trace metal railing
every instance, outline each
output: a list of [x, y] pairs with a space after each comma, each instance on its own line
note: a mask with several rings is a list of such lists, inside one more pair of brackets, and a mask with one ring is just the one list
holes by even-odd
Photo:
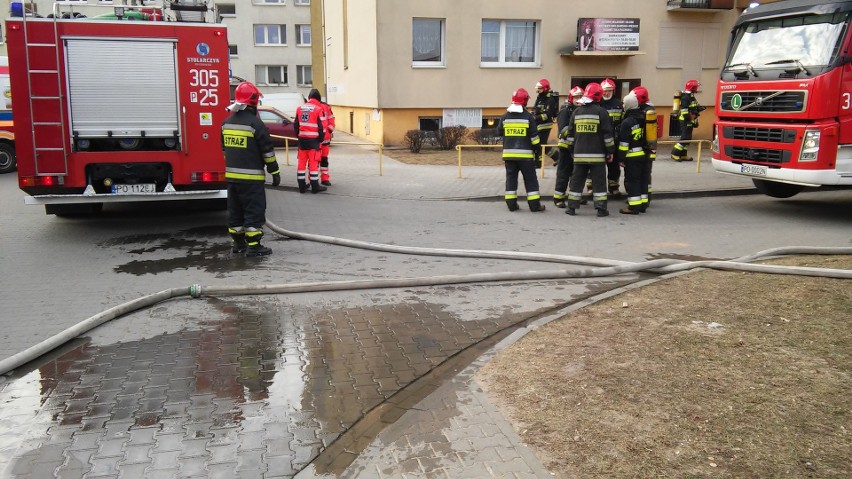
[[[378, 147], [378, 156], [379, 176], [383, 176], [383, 156], [384, 146], [383, 144], [368, 142], [355, 142], [335, 141], [334, 145], [350, 145], [371, 146]], [[285, 140], [285, 165], [290, 167], [290, 144], [290, 140], [297, 142], [297, 138], [275, 135], [270, 135], [271, 137]]]
[[701, 161], [702, 143], [708, 143], [712, 148], [712, 144], [711, 140], [667, 140], [665, 141], [657, 141], [657, 145], [664, 144], [671, 144], [673, 145], [678, 143], [685, 144], [693, 144], [693, 143], [697, 144], [697, 152], [695, 157], [696, 165], [696, 173], [701, 173]]

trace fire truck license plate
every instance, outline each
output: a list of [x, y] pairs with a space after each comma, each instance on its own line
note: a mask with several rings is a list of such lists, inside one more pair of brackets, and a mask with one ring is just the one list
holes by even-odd
[[741, 164], [741, 173], [750, 175], [761, 176], [766, 176], [768, 171], [768, 167], [760, 165]]
[[151, 194], [156, 193], [156, 184], [113, 184], [112, 190], [114, 194]]

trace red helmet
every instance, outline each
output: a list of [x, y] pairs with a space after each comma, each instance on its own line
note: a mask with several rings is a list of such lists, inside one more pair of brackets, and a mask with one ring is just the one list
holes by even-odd
[[584, 97], [589, 99], [595, 102], [600, 102], [603, 96], [603, 91], [601, 85], [593, 82], [587, 85], [584, 91]]
[[540, 88], [545, 92], [546, 92], [550, 91], [551, 87], [549, 81], [546, 79], [541, 79], [536, 85], [536, 89]]
[[584, 93], [584, 92], [583, 88], [579, 86], [576, 86], [570, 90], [570, 96], [573, 97], [582, 97]]
[[256, 107], [262, 95], [258, 88], [250, 82], [242, 82], [237, 87], [235, 91], [235, 102], [247, 105], [252, 107]]
[[694, 93], [697, 91], [701, 84], [698, 80], [688, 80], [685, 85], [684, 90], [688, 92]]
[[639, 105], [647, 104], [650, 100], [648, 90], [642, 86], [638, 86], [631, 91], [636, 97], [638, 99]]
[[512, 98], [512, 103], [519, 105], [525, 105], [529, 102], [530, 97], [529, 93], [523, 88], [519, 88], [513, 93]]

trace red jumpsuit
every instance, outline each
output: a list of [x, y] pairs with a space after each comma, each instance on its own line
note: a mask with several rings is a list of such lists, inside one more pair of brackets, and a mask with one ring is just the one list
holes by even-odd
[[312, 192], [316, 193], [322, 190], [319, 183], [319, 167], [321, 151], [321, 144], [324, 139], [324, 131], [322, 119], [324, 110], [320, 101], [316, 99], [311, 99], [306, 103], [299, 106], [296, 111], [294, 126], [298, 139], [298, 151], [297, 180], [300, 192], [307, 192], [306, 171], [310, 176], [310, 184]]

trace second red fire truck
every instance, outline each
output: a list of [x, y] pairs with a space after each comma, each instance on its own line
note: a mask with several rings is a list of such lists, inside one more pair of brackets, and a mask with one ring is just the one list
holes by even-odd
[[170, 2], [171, 9], [156, 8], [140, 10], [120, 6], [97, 16], [54, 10], [53, 18], [37, 18], [22, 12], [6, 21], [6, 28], [12, 95], [15, 108], [15, 140], [20, 188], [27, 193], [26, 203], [44, 205], [48, 214], [59, 214], [98, 211], [104, 203], [184, 199], [225, 200], [226, 194], [220, 131], [229, 99], [229, 52], [225, 26], [203, 22], [207, 6], [202, 2]]
[[717, 121], [712, 155], [714, 168], [720, 172], [750, 177], [759, 191], [773, 197], [785, 198], [793, 196], [805, 188], [827, 185], [852, 187], [852, 33], [849, 28], [852, 17], [852, 1], [824, 0], [787, 0], [748, 8], [734, 26], [727, 57], [716, 92]]

